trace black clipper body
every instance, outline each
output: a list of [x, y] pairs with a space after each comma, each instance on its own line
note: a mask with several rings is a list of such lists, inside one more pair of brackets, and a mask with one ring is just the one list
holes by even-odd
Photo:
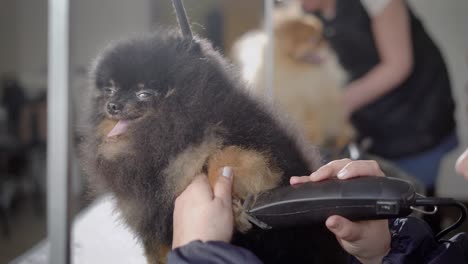
[[293, 225], [305, 225], [325, 221], [330, 215], [340, 215], [351, 220], [364, 220], [396, 218], [409, 215], [412, 211], [411, 207], [417, 196], [415, 189], [409, 182], [395, 178], [387, 177], [361, 177], [347, 180], [331, 179], [318, 182], [310, 182], [293, 186], [279, 187], [252, 197], [246, 202], [245, 207], [250, 217], [251, 222], [264, 229], [285, 227]]

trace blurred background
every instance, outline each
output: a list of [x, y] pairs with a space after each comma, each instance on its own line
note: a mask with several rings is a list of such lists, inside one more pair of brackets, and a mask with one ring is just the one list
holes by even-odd
[[[55, 191], [46, 189], [47, 106], [47, 101], [47, 0], [0, 0], [0, 263], [7, 263], [25, 253], [46, 237], [45, 193]], [[177, 26], [170, 0], [81, 0], [71, 2], [70, 54], [71, 86], [76, 106], [82, 100], [80, 91], [86, 87], [88, 67], [94, 56], [110, 42], [137, 32], [148, 32], [161, 25]], [[456, 106], [457, 131], [460, 139], [459, 147], [447, 155], [440, 170], [437, 185], [437, 195], [453, 197], [468, 202], [468, 183], [453, 170], [456, 158], [468, 145], [468, 87], [468, 15], [468, 2], [464, 0], [410, 0], [409, 3], [439, 47], [447, 64]], [[263, 1], [253, 0], [199, 0], [184, 2], [195, 32], [200, 35], [209, 38], [220, 51], [230, 57], [235, 40], [248, 31], [260, 28], [263, 17]], [[90, 200], [86, 195], [85, 182], [77, 172], [73, 182], [74, 212], [78, 212], [89, 204]], [[79, 109], [75, 109], [76, 115], [80, 114]]]

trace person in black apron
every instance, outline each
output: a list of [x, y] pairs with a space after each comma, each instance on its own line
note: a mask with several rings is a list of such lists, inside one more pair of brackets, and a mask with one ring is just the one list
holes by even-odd
[[344, 95], [343, 102], [354, 125], [359, 133], [359, 140], [370, 139], [371, 144], [369, 152], [394, 162], [400, 167], [417, 178], [425, 184], [429, 194], [433, 193], [441, 159], [459, 144], [455, 133], [454, 106], [448, 74], [445, 63], [439, 49], [424, 29], [423, 25], [404, 0], [302, 0], [303, 9], [318, 16], [324, 24], [324, 35], [336, 53], [341, 64], [349, 74], [350, 79]]

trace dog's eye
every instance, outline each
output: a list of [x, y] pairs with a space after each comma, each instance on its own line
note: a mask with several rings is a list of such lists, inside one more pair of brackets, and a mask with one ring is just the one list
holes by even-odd
[[140, 100], [144, 100], [149, 98], [154, 95], [152, 92], [146, 91], [140, 91], [136, 93], [136, 95]]
[[109, 96], [115, 95], [114, 94], [116, 90], [114, 87], [105, 87], [104, 89], [104, 93]]

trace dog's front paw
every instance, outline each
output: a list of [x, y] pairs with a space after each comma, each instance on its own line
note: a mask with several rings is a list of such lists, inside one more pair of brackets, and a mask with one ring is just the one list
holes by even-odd
[[245, 233], [252, 228], [252, 224], [249, 221], [241, 200], [236, 198], [233, 198], [232, 204], [233, 208], [234, 222], [236, 230], [237, 230], [242, 233]]

